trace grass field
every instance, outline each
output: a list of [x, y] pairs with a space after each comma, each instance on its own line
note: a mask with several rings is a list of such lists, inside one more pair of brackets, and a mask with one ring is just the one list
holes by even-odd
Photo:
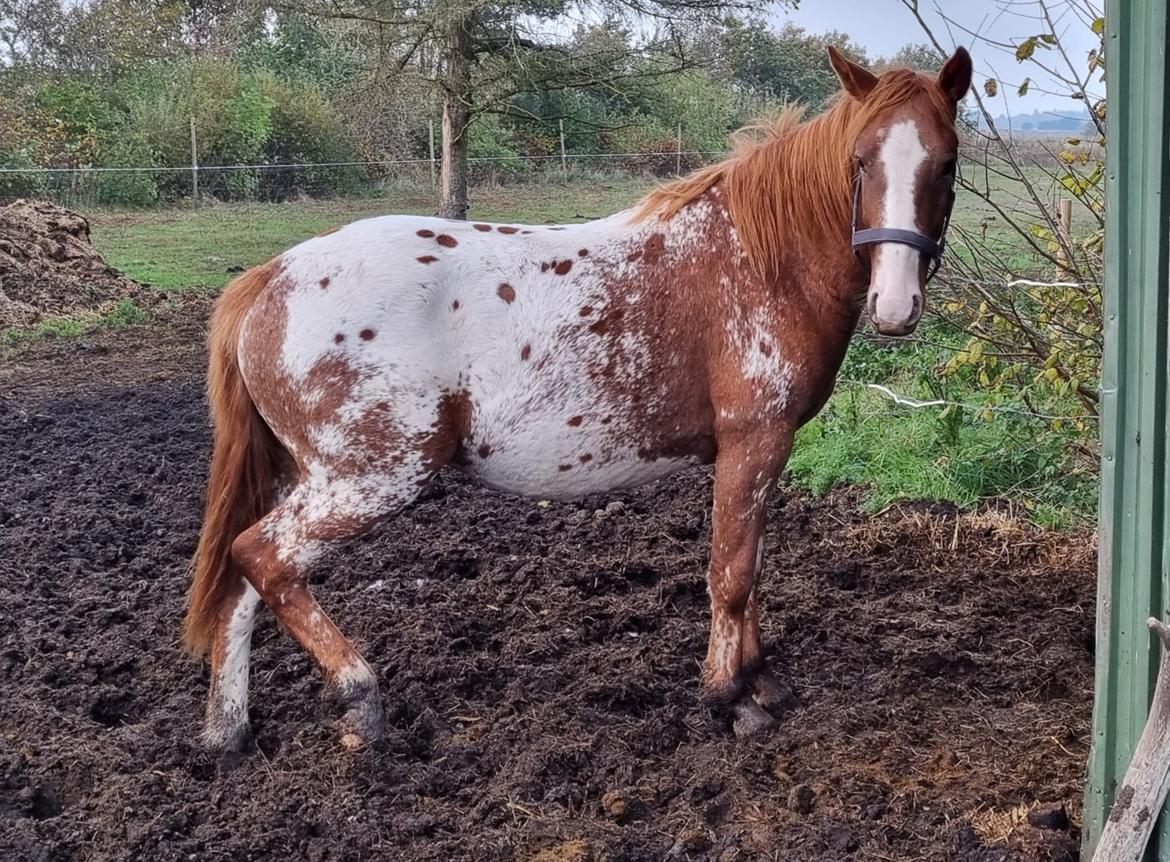
[[[430, 188], [407, 187], [377, 197], [331, 201], [225, 204], [128, 212], [94, 211], [90, 216], [94, 244], [108, 261], [134, 278], [166, 291], [220, 288], [232, 277], [232, 272], [263, 262], [299, 242], [330, 228], [362, 218], [389, 213], [434, 214], [436, 197]], [[582, 221], [607, 215], [631, 205], [652, 185], [651, 181], [620, 178], [583, 183], [519, 185], [476, 189], [473, 195], [473, 216], [478, 219], [536, 224]]]
[[[821, 492], [841, 482], [867, 488], [867, 507], [875, 510], [900, 499], [931, 499], [969, 506], [988, 498], [1003, 498], [1037, 522], [1056, 527], [1077, 526], [1093, 515], [1095, 480], [1091, 464], [1076, 454], [1069, 438], [1024, 415], [980, 411], [980, 387], [958, 380], [943, 383], [937, 374], [956, 338], [927, 321], [923, 339], [890, 344], [855, 338], [835, 396], [819, 417], [802, 430], [790, 467], [789, 482]], [[368, 216], [386, 213], [433, 214], [435, 198], [430, 188], [409, 187], [367, 199], [256, 204], [220, 204], [149, 211], [89, 213], [95, 245], [108, 261], [136, 279], [169, 292], [218, 290], [237, 273], [329, 228]], [[600, 217], [632, 205], [654, 182], [624, 178], [594, 178], [584, 181], [477, 188], [473, 195], [472, 218], [530, 224], [564, 223]], [[955, 215], [956, 223], [975, 232], [985, 222], [1010, 247], [1010, 233], [970, 200], [960, 196]], [[970, 406], [914, 409], [899, 406], [861, 383], [879, 383], [910, 397], [941, 398]], [[1028, 251], [1012, 250], [1026, 268]]]

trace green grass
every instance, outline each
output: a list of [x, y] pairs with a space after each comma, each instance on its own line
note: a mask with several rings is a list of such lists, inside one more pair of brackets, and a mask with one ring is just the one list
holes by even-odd
[[47, 338], [73, 338], [97, 329], [108, 329], [119, 330], [131, 325], [144, 322], [149, 318], [148, 313], [137, 305], [132, 299], [123, 299], [110, 311], [101, 315], [95, 313], [50, 317], [31, 327], [17, 327], [6, 330], [3, 335], [5, 344], [12, 346]]
[[[212, 204], [133, 212], [100, 210], [89, 213], [94, 245], [107, 261], [133, 278], [163, 291], [216, 290], [228, 282], [237, 271], [263, 262], [294, 245], [328, 229], [369, 216], [392, 213], [433, 214], [436, 200], [432, 189], [413, 187], [367, 199], [273, 203]], [[472, 195], [472, 219], [538, 224], [580, 221], [608, 215], [631, 205], [653, 184], [649, 180], [603, 178], [598, 180], [477, 188]]]
[[[989, 498], [1001, 498], [1020, 505], [1037, 524], [1058, 528], [1082, 527], [1092, 519], [1096, 505], [1096, 473], [1075, 448], [1072, 436], [1053, 432], [1047, 423], [1022, 414], [998, 412], [983, 414], [979, 390], [962, 386], [957, 392], [939, 391], [939, 383], [931, 375], [939, 360], [938, 350], [913, 341], [895, 346], [877, 346], [862, 337], [855, 338], [835, 394], [822, 413], [799, 432], [788, 470], [790, 483], [820, 495], [840, 484], [863, 487], [866, 510], [877, 511], [898, 500], [946, 501], [967, 508]], [[968, 405], [960, 408], [899, 406], [883, 393], [848, 381], [879, 382], [898, 394], [921, 400], [942, 399]], [[1069, 405], [1055, 404], [1050, 409], [1069, 409]]]

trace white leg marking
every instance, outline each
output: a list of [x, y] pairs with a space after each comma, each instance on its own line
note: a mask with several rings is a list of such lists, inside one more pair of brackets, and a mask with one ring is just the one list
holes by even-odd
[[260, 597], [250, 583], [246, 583], [244, 592], [237, 601], [227, 626], [225, 658], [217, 682], [217, 694], [220, 724], [225, 729], [235, 728], [247, 723], [248, 693], [251, 642], [255, 613]]

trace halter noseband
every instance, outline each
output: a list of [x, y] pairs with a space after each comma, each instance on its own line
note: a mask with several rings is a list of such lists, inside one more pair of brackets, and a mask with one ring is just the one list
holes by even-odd
[[851, 244], [856, 256], [861, 259], [859, 248], [863, 246], [891, 242], [909, 246], [916, 249], [926, 256], [931, 263], [926, 279], [927, 283], [933, 278], [941, 265], [945, 244], [945, 237], [949, 224], [955, 200], [953, 180], [945, 213], [942, 230], [937, 240], [917, 231], [895, 228], [869, 228], [857, 230], [863, 172], [859, 167], [854, 177], [853, 186], [852, 220], [851, 229], [852, 237]]

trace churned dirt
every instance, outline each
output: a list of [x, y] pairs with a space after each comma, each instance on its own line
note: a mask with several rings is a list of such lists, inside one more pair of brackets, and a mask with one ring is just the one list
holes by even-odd
[[163, 296], [130, 279], [106, 263], [91, 245], [88, 221], [78, 213], [46, 202], [18, 200], [0, 209], [0, 332], [10, 327], [32, 325], [47, 317], [86, 313], [103, 314], [123, 300], [130, 299], [139, 305], [153, 305]]
[[763, 598], [764, 630], [774, 668], [798, 690], [799, 702], [769, 737], [744, 742], [698, 703], [698, 675], [708, 616], [704, 579], [711, 473], [698, 469], [638, 491], [562, 505], [507, 498], [446, 475], [416, 505], [337, 554], [316, 579], [318, 596], [378, 671], [389, 724], [384, 744], [353, 754], [340, 749], [319, 678], [301, 650], [264, 615], [255, 640], [252, 713], [258, 749], [244, 756], [213, 757], [196, 743], [207, 673], [177, 647], [187, 564], [196, 542], [208, 448], [201, 345], [202, 309], [190, 318], [85, 341], [43, 343], [0, 367], [0, 858], [18, 860], [517, 860], [521, 862], [592, 862], [626, 860], [957, 860], [1075, 860], [1082, 774], [1090, 734], [1093, 548], [1088, 537], [1040, 533], [993, 509], [963, 515], [939, 506], [906, 506], [864, 517], [847, 491], [820, 501], [782, 490], [772, 503]]

